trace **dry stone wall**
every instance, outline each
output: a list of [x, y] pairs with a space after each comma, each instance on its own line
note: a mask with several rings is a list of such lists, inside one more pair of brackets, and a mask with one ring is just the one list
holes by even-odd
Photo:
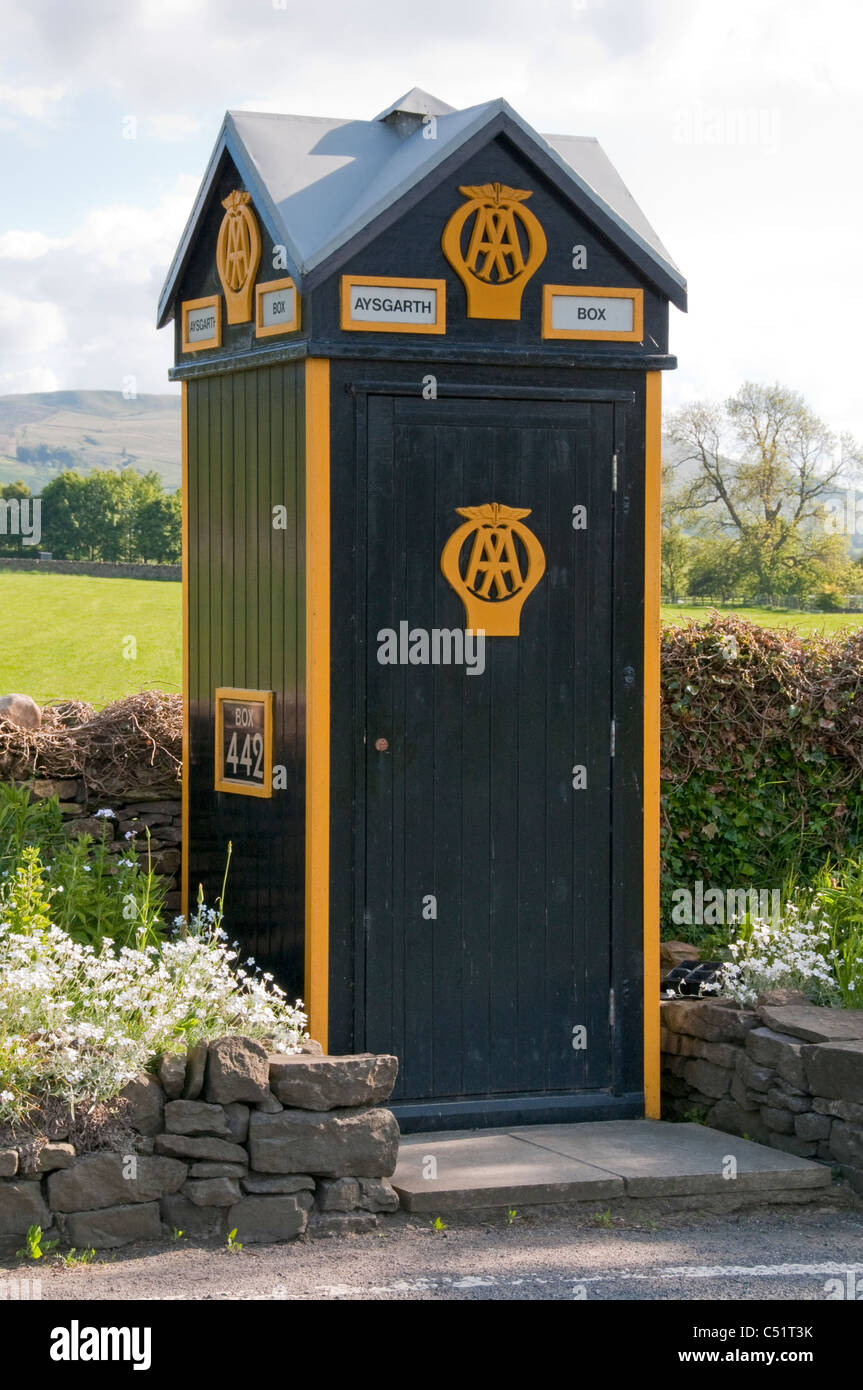
[[662, 1092], [664, 1117], [675, 1120], [700, 1118], [713, 1127], [840, 1168], [854, 1190], [863, 1195], [863, 1010], [839, 1010], [798, 1003], [762, 1004], [754, 1009], [737, 1008], [730, 1000], [668, 1000], [661, 1005]]
[[158, 1241], [180, 1230], [186, 1238], [224, 1241], [230, 1231], [242, 1243], [286, 1241], [306, 1233], [320, 1235], [373, 1230], [381, 1214], [395, 1211], [400, 1203], [388, 1180], [397, 1163], [399, 1132], [394, 1115], [380, 1104], [389, 1097], [397, 1076], [397, 1058], [370, 1054], [344, 1057], [324, 1056], [315, 1042], [296, 1055], [270, 1054], [258, 1040], [229, 1036], [196, 1046], [188, 1055], [164, 1055], [155, 1075], [142, 1074], [123, 1091], [129, 1141], [116, 1149], [78, 1154], [65, 1140], [0, 1150], [0, 1246], [15, 1248], [33, 1224], [76, 1249], [117, 1247], [137, 1241]]
[[114, 577], [169, 581], [176, 582], [182, 580], [182, 566], [178, 564], [167, 564], [127, 563], [49, 560], [19, 557], [0, 557], [0, 569], [32, 571], [67, 574], [80, 574], [97, 577]]
[[[168, 917], [179, 912], [181, 903], [180, 884], [182, 826], [180, 786], [130, 786], [128, 792], [110, 794], [89, 792], [83, 778], [50, 778], [38, 776], [20, 784], [29, 788], [32, 798], [57, 797], [63, 814], [63, 829], [70, 837], [87, 832], [96, 839], [106, 838], [110, 851], [120, 856], [129, 849], [126, 834], [133, 834], [142, 862], [146, 868], [147, 830], [153, 869], [167, 880], [168, 890], [164, 908]], [[97, 817], [95, 813], [101, 809], [112, 809], [114, 818]]]

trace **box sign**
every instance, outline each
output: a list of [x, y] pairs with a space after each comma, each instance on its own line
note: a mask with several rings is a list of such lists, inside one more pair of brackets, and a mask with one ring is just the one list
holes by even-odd
[[341, 284], [341, 328], [345, 330], [444, 334], [446, 288], [443, 280], [384, 277], [343, 276]]
[[299, 329], [299, 298], [293, 281], [290, 277], [274, 281], [260, 283], [256, 288], [256, 336], [260, 338], [293, 331]]
[[217, 295], [182, 303], [182, 352], [198, 351], [207, 348], [219, 348], [221, 344], [221, 298]]
[[570, 339], [639, 342], [643, 340], [643, 291], [639, 289], [544, 285], [543, 293], [542, 335], [544, 339]]
[[215, 790], [259, 797], [272, 797], [272, 748], [273, 692], [218, 687], [215, 692], [216, 729], [215, 734]]

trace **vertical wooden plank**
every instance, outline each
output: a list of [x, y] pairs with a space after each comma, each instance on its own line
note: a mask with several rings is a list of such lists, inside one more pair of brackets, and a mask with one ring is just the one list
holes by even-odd
[[611, 724], [613, 701], [611, 676], [615, 606], [613, 557], [615, 553], [615, 512], [612, 469], [613, 439], [613, 408], [599, 402], [590, 407], [589, 431], [585, 445], [585, 470], [588, 512], [587, 533], [582, 533], [588, 557], [585, 578], [588, 600], [580, 661], [585, 665], [584, 746], [575, 761], [587, 765], [588, 790], [580, 794], [585, 820], [579, 855], [584, 865], [588, 921], [584, 969], [581, 978], [580, 1014], [587, 1027], [587, 1047], [583, 1055], [585, 1088], [608, 1088], [612, 1081], [610, 998], [614, 944], [612, 926], [613, 863], [612, 858], [612, 787]]
[[329, 838], [330, 638], [330, 399], [329, 360], [309, 358], [305, 365], [305, 436], [307, 603], [306, 624], [306, 689], [307, 711], [306, 758], [306, 948], [305, 995], [311, 1035], [328, 1050]]
[[660, 1116], [659, 932], [660, 870], [660, 714], [661, 573], [661, 373], [648, 371], [646, 378], [644, 671], [644, 804], [643, 827], [644, 957], [644, 1070], [645, 1114], [652, 1119]]
[[[393, 852], [396, 819], [400, 811], [394, 795], [404, 776], [404, 730], [398, 724], [399, 695], [396, 686], [406, 678], [403, 669], [377, 662], [377, 632], [396, 627], [402, 614], [396, 609], [396, 539], [393, 406], [391, 398], [377, 396], [368, 401], [367, 440], [367, 481], [362, 528], [364, 569], [358, 581], [364, 592], [364, 625], [357, 629], [358, 661], [364, 666], [365, 706], [358, 713], [363, 739], [358, 775], [370, 812], [365, 821], [366, 838], [359, 850], [372, 893], [356, 903], [357, 930], [364, 947], [363, 974], [359, 983], [364, 996], [364, 1030], [362, 1046], [376, 1051], [390, 1048], [403, 1058], [404, 998], [397, 998], [394, 982], [398, 972], [396, 929], [401, 935], [404, 924], [394, 918], [395, 874]], [[387, 737], [389, 751], [375, 749], [377, 737]], [[397, 1086], [403, 1089], [406, 1081], [401, 1066]]]
[[[245, 380], [245, 433], [246, 481], [244, 490], [245, 520], [245, 554], [244, 559], [245, 585], [240, 578], [236, 587], [241, 593], [245, 586], [246, 593], [242, 622], [244, 630], [244, 669], [251, 688], [262, 688], [263, 670], [258, 656], [257, 627], [254, 617], [260, 606], [259, 574], [261, 550], [260, 538], [261, 528], [259, 488], [262, 458], [258, 445], [258, 400], [262, 372], [243, 372]], [[238, 518], [238, 525], [242, 524], [242, 518]]]
[[[401, 811], [401, 862], [394, 865], [394, 905], [396, 922], [403, 922], [401, 971], [392, 984], [404, 1001], [405, 1056], [411, 1059], [413, 1075], [406, 1078], [411, 1094], [433, 1095], [435, 1021], [437, 1017], [433, 963], [439, 923], [422, 917], [423, 896], [435, 893], [434, 850], [435, 822], [434, 787], [434, 706], [437, 669], [423, 666], [397, 670], [405, 689], [403, 743], [409, 766], [403, 783], [405, 791]], [[403, 580], [398, 585], [405, 607], [395, 615], [429, 631], [434, 625], [434, 603], [436, 587], [435, 518], [435, 416], [431, 407], [428, 426], [405, 428], [396, 423], [394, 455], [399, 526], [395, 552], [404, 556]], [[432, 525], [417, 524], [420, 518], [431, 518]]]
[[[470, 851], [465, 830], [460, 779], [453, 772], [460, 767], [463, 755], [462, 719], [453, 718], [452, 710], [460, 706], [462, 693], [482, 678], [466, 678], [458, 668], [439, 668], [434, 674], [432, 820], [435, 894], [438, 902], [438, 918], [433, 927], [431, 989], [434, 1003], [432, 1095], [454, 1095], [462, 1092], [465, 1042], [461, 1005], [463, 982], [469, 965], [463, 947], [463, 864]], [[435, 404], [433, 462], [436, 527], [432, 567], [436, 599], [434, 624], [447, 630], [464, 626], [464, 610], [460, 599], [449, 585], [440, 583], [439, 559], [443, 545], [460, 520], [455, 508], [467, 504], [463, 472], [465, 432], [437, 426], [438, 408]]]
[[181, 913], [188, 918], [189, 902], [190, 788], [190, 694], [189, 645], [190, 636], [189, 587], [190, 558], [189, 549], [189, 400], [188, 383], [183, 381], [181, 387], [181, 422], [182, 440], [181, 463], [181, 552], [182, 574], [182, 778], [181, 803]]
[[[490, 1046], [490, 991], [491, 923], [490, 919], [491, 803], [497, 750], [492, 748], [491, 672], [494, 668], [494, 641], [486, 642], [487, 674], [482, 678], [464, 678], [462, 706], [447, 713], [461, 729], [462, 741], [459, 761], [451, 771], [461, 791], [460, 822], [462, 840], [461, 1021], [462, 1043], [459, 1060], [462, 1068], [462, 1091], [466, 1094], [484, 1093], [488, 1089]], [[498, 415], [477, 401], [477, 426], [468, 429], [457, 425], [464, 504], [470, 506], [498, 500], [494, 493], [496, 455], [501, 436], [489, 426]]]

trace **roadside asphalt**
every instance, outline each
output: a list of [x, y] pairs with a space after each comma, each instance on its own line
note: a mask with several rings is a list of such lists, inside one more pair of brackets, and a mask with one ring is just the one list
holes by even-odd
[[591, 1213], [549, 1208], [487, 1218], [446, 1216], [441, 1230], [430, 1217], [402, 1213], [383, 1219], [377, 1231], [268, 1246], [249, 1245], [239, 1252], [192, 1243], [131, 1247], [98, 1257], [92, 1264], [65, 1268], [49, 1260], [37, 1267], [10, 1259], [0, 1264], [0, 1279], [39, 1278], [41, 1299], [75, 1303], [93, 1300], [202, 1300], [404, 1301], [815, 1300], [863, 1297], [863, 1204], [843, 1210], [816, 1202], [806, 1207], [750, 1208], [728, 1216], [699, 1210], [623, 1218], [608, 1211]]

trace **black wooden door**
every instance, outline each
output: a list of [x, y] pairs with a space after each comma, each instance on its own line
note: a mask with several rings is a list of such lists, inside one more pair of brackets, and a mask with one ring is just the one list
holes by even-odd
[[[357, 1036], [369, 1050], [395, 1052], [401, 1064], [396, 1100], [415, 1102], [601, 1091], [612, 1084], [611, 953], [611, 783], [613, 528], [613, 404], [600, 402], [458, 400], [373, 396], [368, 400], [366, 536], [359, 546], [365, 586], [365, 806], [360, 809], [361, 938], [365, 987], [357, 990]], [[529, 512], [521, 520], [543, 548], [546, 569], [523, 603], [519, 636], [486, 637], [483, 674], [463, 664], [434, 664], [434, 630], [465, 629], [464, 600], [441, 571], [441, 550], [465, 517], [460, 510], [495, 506]], [[474, 587], [499, 600], [529, 568], [523, 536], [503, 530], [473, 575]], [[461, 568], [469, 570], [477, 532], [465, 541]], [[428, 665], [417, 630], [429, 633]]]

